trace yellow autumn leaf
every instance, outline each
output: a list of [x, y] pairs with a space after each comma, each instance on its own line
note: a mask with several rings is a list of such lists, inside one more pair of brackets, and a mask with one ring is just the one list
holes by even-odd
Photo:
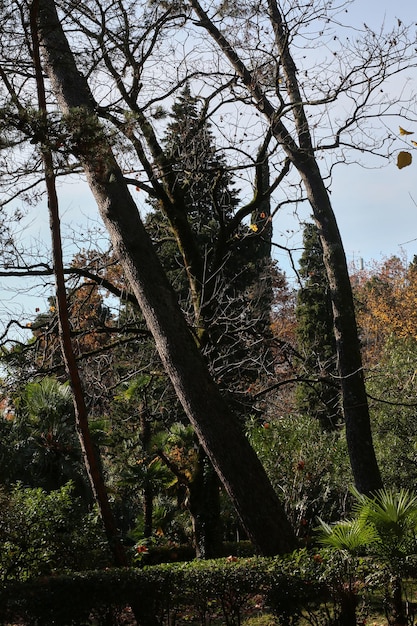
[[258, 226], [255, 224], [251, 224], [249, 227], [252, 231], [257, 232], [258, 230]]
[[417, 148], [417, 142], [413, 140], [411, 140], [412, 145], [416, 146]]
[[397, 166], [400, 170], [401, 169], [410, 165], [412, 161], [412, 155], [408, 152], [402, 151], [398, 154], [397, 161]]
[[403, 128], [400, 125], [399, 128], [400, 135], [410, 135], [415, 133], [412, 131], [408, 131]]

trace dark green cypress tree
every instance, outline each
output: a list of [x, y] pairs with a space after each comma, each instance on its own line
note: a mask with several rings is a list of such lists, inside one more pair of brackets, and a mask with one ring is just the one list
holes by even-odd
[[167, 157], [175, 174], [175, 185], [184, 199], [184, 207], [193, 230], [198, 237], [198, 243], [202, 251], [208, 246], [208, 252], [212, 254], [218, 237], [237, 204], [237, 192], [233, 188], [231, 175], [227, 170], [224, 154], [217, 147], [210, 123], [200, 114], [198, 99], [192, 95], [188, 83], [174, 103], [171, 114], [171, 121], [168, 125], [164, 145]]
[[342, 411], [340, 401], [340, 388], [337, 376], [336, 349], [333, 328], [332, 308], [329, 287], [323, 261], [323, 253], [316, 225], [312, 223], [306, 223], [303, 237], [304, 251], [300, 259], [299, 273], [302, 280], [302, 286], [298, 294], [296, 310], [297, 326], [297, 341], [298, 345], [300, 374], [303, 380], [298, 387], [296, 397], [299, 410], [319, 420], [325, 429], [334, 428], [342, 419]]
[[[271, 371], [271, 360], [265, 339], [268, 333], [272, 291], [269, 275], [271, 267], [271, 225], [269, 199], [265, 199], [251, 215], [251, 228], [240, 224], [230, 229], [238, 202], [238, 193], [234, 186], [223, 152], [217, 148], [210, 124], [201, 114], [198, 99], [191, 94], [190, 87], [186, 85], [173, 107], [164, 142], [164, 146], [175, 181], [172, 194], [182, 197], [182, 210], [186, 212], [204, 268], [201, 284], [200, 306], [197, 313], [193, 307], [196, 299], [192, 297], [182, 254], [161, 206], [153, 202], [147, 223], [162, 261], [182, 305], [201, 340], [202, 348], [220, 386], [230, 394], [231, 390], [241, 394], [253, 381]], [[258, 169], [264, 185], [269, 186], [269, 175], [266, 157]]]
[[[252, 382], [266, 373], [272, 360], [268, 349], [269, 317], [272, 299], [272, 284], [269, 276], [272, 232], [269, 198], [265, 198], [251, 215], [251, 227], [238, 224], [231, 228], [238, 202], [238, 196], [223, 153], [218, 149], [209, 122], [202, 117], [198, 99], [191, 94], [190, 87], [186, 85], [173, 107], [164, 142], [165, 153], [175, 182], [170, 195], [182, 199], [181, 210], [185, 212], [204, 268], [201, 283], [200, 310], [196, 311], [182, 252], [163, 206], [153, 201], [147, 220], [147, 227], [152, 236], [159, 255], [190, 322], [195, 328], [203, 351], [216, 379], [240, 413], [245, 412], [245, 406], [241, 402], [242, 394]], [[193, 517], [196, 535], [195, 539], [198, 556], [210, 557], [218, 554], [219, 522], [219, 508], [215, 495], [219, 493], [218, 479], [201, 449], [189, 489], [189, 504]], [[267, 160], [265, 156], [257, 175], [262, 177], [261, 186], [269, 187], [269, 174]], [[204, 334], [199, 334], [200, 323], [204, 329]]]
[[[173, 174], [174, 185], [171, 190], [172, 196], [182, 198], [181, 206], [190, 224], [194, 240], [205, 268], [204, 277], [205, 284], [201, 284], [200, 311], [195, 310], [196, 299], [192, 294], [182, 251], [172, 232], [171, 225], [161, 205], [154, 202], [147, 219], [147, 227], [152, 236], [160, 258], [175, 289], [182, 307], [187, 312], [190, 325], [195, 327], [197, 337], [201, 321], [200, 316], [207, 316], [207, 308], [214, 321], [216, 317], [213, 297], [216, 293], [220, 278], [224, 280], [224, 266], [214, 272], [219, 241], [237, 202], [237, 193], [232, 189], [231, 177], [227, 172], [223, 155], [216, 150], [214, 138], [209, 125], [199, 114], [197, 98], [193, 97], [187, 84], [173, 106], [164, 143], [165, 152]], [[220, 514], [220, 487], [218, 477], [200, 446], [196, 462], [188, 488], [188, 506], [193, 519], [194, 539], [197, 556], [201, 558], [219, 556], [222, 537]], [[181, 411], [178, 406], [174, 412], [179, 420]]]

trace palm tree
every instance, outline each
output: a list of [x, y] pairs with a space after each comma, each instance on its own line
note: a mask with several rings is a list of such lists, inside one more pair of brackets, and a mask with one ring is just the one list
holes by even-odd
[[[350, 582], [354, 573], [354, 558], [358, 551], [366, 549], [383, 567], [386, 574], [386, 604], [387, 618], [390, 626], [403, 626], [408, 623], [403, 596], [403, 581], [410, 555], [417, 555], [417, 495], [403, 489], [398, 492], [387, 489], [378, 490], [374, 496], [363, 495], [353, 488], [353, 494], [357, 500], [354, 509], [355, 519], [329, 525], [321, 521], [318, 538], [321, 544], [332, 548], [341, 554], [349, 566]], [[351, 607], [347, 601], [347, 613], [352, 621], [340, 622], [349, 626], [355, 624], [353, 609], [355, 597], [351, 594]], [[350, 584], [347, 591], [351, 590]]]
[[396, 492], [386, 489], [376, 491], [375, 497], [369, 497], [354, 491], [357, 501], [357, 514], [364, 524], [369, 525], [374, 529], [375, 539], [370, 546], [371, 553], [382, 562], [388, 576], [387, 586], [386, 590], [389, 610], [388, 620], [391, 626], [402, 626], [407, 624], [407, 617], [403, 600], [403, 579], [406, 572], [410, 555], [417, 555], [417, 542], [416, 538], [417, 524], [417, 495], [405, 489]]
[[16, 444], [24, 457], [26, 466], [23, 470], [26, 474], [31, 473], [27, 477], [31, 485], [42, 487], [48, 491], [60, 488], [70, 480], [73, 480], [77, 491], [85, 497], [87, 493], [85, 472], [83, 466], [80, 446], [76, 435], [72, 397], [70, 387], [51, 377], [47, 377], [41, 380], [28, 383], [23, 391], [18, 403], [18, 408], [15, 421], [15, 430]]
[[333, 567], [327, 577], [327, 581], [340, 605], [340, 612], [336, 623], [340, 626], [357, 626], [356, 610], [359, 602], [358, 589], [359, 567], [361, 561], [359, 556], [365, 547], [373, 543], [376, 538], [375, 529], [361, 517], [350, 520], [346, 520], [330, 525], [321, 520], [318, 532], [318, 540], [324, 546], [334, 551], [339, 557], [336, 561], [336, 567]]

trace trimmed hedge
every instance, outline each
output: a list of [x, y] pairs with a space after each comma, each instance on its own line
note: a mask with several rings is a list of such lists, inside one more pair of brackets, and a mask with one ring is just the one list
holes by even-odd
[[266, 609], [271, 607], [283, 624], [297, 624], [303, 612], [316, 612], [330, 594], [323, 580], [323, 559], [304, 551], [300, 551], [286, 558], [269, 558], [253, 557], [248, 559], [233, 557], [209, 561], [198, 561], [131, 568], [67, 574], [18, 583], [8, 583], [0, 592], [0, 622], [4, 624], [19, 621], [30, 626], [83, 626], [89, 624], [105, 625], [118, 623], [115, 616], [128, 605], [132, 606], [140, 626], [160, 626], [166, 624], [181, 623], [181, 616], [186, 615], [195, 624], [205, 624], [214, 618], [229, 626], [242, 624], [242, 613], [255, 603]]

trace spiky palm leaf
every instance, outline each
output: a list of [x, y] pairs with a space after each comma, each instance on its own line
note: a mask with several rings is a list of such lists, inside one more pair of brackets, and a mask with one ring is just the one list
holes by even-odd
[[416, 548], [417, 515], [417, 496], [406, 489], [402, 489], [398, 492], [388, 489], [378, 490], [373, 498], [354, 491], [357, 502], [357, 518], [374, 526], [377, 536], [378, 551], [388, 559], [396, 558], [409, 555], [410, 551]]
[[377, 539], [374, 527], [357, 517], [356, 519], [348, 520], [329, 525], [320, 519], [320, 526], [318, 530], [318, 540], [323, 546], [332, 548], [346, 552], [350, 554], [354, 554]]
[[71, 388], [66, 384], [62, 384], [52, 377], [47, 377], [38, 382], [27, 383], [26, 392], [26, 404], [29, 415], [32, 421], [41, 423], [43, 428], [61, 428], [63, 423], [72, 415], [73, 409]]

